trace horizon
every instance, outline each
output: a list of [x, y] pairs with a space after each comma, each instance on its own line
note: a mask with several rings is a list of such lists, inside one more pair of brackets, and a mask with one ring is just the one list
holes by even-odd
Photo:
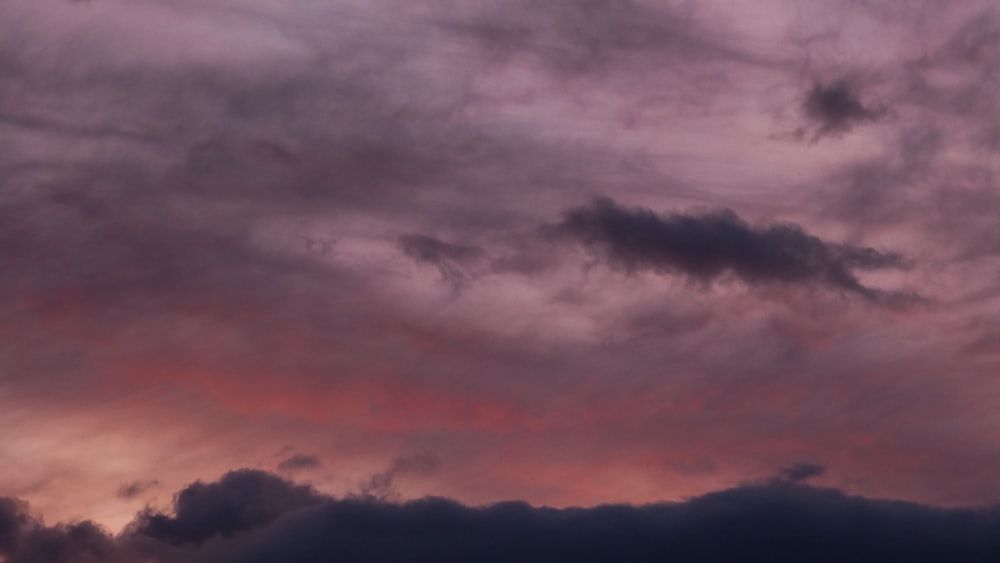
[[1000, 505], [975, 509], [942, 509], [905, 501], [868, 499], [807, 483], [823, 471], [818, 466], [802, 464], [785, 468], [768, 479], [673, 502], [636, 504], [604, 504], [589, 508], [537, 507], [519, 500], [472, 507], [441, 496], [399, 501], [390, 479], [372, 479], [372, 488], [337, 498], [266, 471], [251, 469], [231, 470], [214, 482], [193, 482], [175, 494], [170, 509], [163, 511], [147, 506], [120, 532], [113, 535], [92, 521], [47, 525], [22, 504], [0, 496], [0, 552], [8, 563], [71, 561], [117, 562], [328, 561], [331, 557], [374, 562], [450, 560], [545, 562], [590, 560], [659, 561], [666, 559], [686, 561], [755, 560], [832, 562], [841, 561], [991, 561], [1000, 549]]

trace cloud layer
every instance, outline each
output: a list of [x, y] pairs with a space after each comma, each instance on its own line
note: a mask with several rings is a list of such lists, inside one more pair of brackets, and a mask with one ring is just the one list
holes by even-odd
[[839, 491], [796, 484], [794, 480], [747, 486], [710, 493], [683, 502], [643, 505], [606, 505], [593, 508], [537, 508], [522, 502], [508, 502], [472, 508], [448, 499], [431, 497], [399, 504], [382, 501], [370, 496], [335, 499], [263, 472], [243, 470], [225, 474], [217, 483], [195, 483], [175, 495], [174, 515], [144, 512], [123, 534], [113, 538], [89, 523], [45, 527], [30, 518], [14, 499], [0, 498], [0, 552], [8, 562], [26, 563], [158, 561], [215, 562], [323, 561], [396, 562], [453, 560], [495, 562], [621, 561], [626, 562], [752, 560], [780, 562], [807, 561], [993, 561], [1000, 553], [1000, 512], [998, 508], [944, 510], [915, 504], [848, 496]]
[[[210, 0], [3, 0], [0, 14], [0, 492], [26, 501], [49, 522], [95, 522], [168, 552], [219, 546], [227, 555], [295, 515], [324, 530], [322, 510], [366, 510], [401, 522], [424, 505], [463, 521], [500, 513], [473, 507], [516, 498], [536, 506], [644, 505], [756, 490], [794, 503], [819, 496], [845, 508], [860, 496], [918, 503], [935, 518], [966, 517], [929, 508], [1000, 503], [999, 399], [1000, 238], [997, 227], [1000, 132], [1000, 21], [991, 2], [863, 2], [588, 0], [465, 2]], [[76, 541], [101, 558], [125, 545], [94, 525], [43, 526], [16, 501], [5, 501], [3, 545], [18, 538], [18, 557], [56, 560]], [[251, 473], [186, 487], [238, 466], [310, 479], [315, 488], [290, 494], [287, 483]], [[525, 518], [554, 539], [573, 513], [524, 508]], [[428, 495], [453, 501], [408, 505]]]

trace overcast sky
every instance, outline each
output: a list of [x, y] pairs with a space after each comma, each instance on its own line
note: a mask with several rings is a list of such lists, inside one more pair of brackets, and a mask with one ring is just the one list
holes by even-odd
[[[0, 554], [4, 548], [4, 515], [40, 534], [44, 523], [91, 521], [113, 533], [126, 525], [164, 543], [183, 543], [177, 492], [241, 468], [293, 498], [273, 514], [334, 504], [338, 498], [378, 499], [379, 510], [410, 510], [401, 502], [434, 494], [457, 511], [505, 500], [555, 507], [683, 502], [723, 495], [790, 495], [805, 505], [896, 499], [926, 510], [1000, 503], [1000, 14], [991, 1], [599, 0], [405, 1], [337, 0], [2, 0], [0, 12], [0, 497]], [[203, 557], [247, 562], [250, 540]], [[599, 514], [541, 514], [554, 537], [567, 518], [599, 518]]]

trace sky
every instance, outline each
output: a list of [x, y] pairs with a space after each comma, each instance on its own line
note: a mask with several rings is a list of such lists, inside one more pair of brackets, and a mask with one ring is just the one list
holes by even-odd
[[[637, 562], [657, 550], [704, 554], [704, 538], [741, 529], [740, 522], [805, 526], [802, 543], [772, 554], [772, 526], [746, 536], [747, 552], [791, 562], [817, 544], [840, 557], [911, 557], [901, 538], [924, 537], [923, 555], [949, 545], [969, 560], [997, 560], [1000, 546], [981, 532], [1000, 527], [1000, 138], [1000, 13], [992, 1], [598, 0], [431, 0], [3, 0], [0, 8], [0, 561], [135, 561], [402, 560], [351, 537], [351, 521], [421, 561], [449, 557], [572, 560], [628, 543]], [[499, 535], [536, 552], [482, 552]], [[416, 528], [430, 539], [406, 545]]]

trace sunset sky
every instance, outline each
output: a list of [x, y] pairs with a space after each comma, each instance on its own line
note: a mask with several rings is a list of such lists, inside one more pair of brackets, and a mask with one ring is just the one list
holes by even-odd
[[[916, 511], [1000, 504], [1000, 11], [994, 2], [730, 0], [434, 0], [0, 0], [0, 561], [42, 561], [3, 538], [87, 524], [101, 541], [204, 541], [180, 532], [184, 492], [204, 487], [273, 487], [287, 502], [274, 518], [342, 498], [403, 511], [425, 496], [442, 497], [460, 511], [516, 499], [519, 507], [692, 506], [716, 495], [810, 494], [809, 503], [906, 501]], [[213, 555], [170, 552], [163, 560], [257, 561], [212, 543]]]

